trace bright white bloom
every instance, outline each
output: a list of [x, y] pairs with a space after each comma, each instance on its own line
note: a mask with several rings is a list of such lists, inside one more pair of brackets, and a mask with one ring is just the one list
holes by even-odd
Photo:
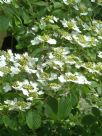
[[50, 40], [49, 38], [47, 42], [50, 44], [56, 44], [58, 42], [54, 39], [50, 38]]
[[38, 71], [30, 68], [26, 65], [25, 67], [25, 71], [30, 74], [32, 73], [36, 73]]
[[68, 1], [67, 0], [63, 0], [64, 4], [68, 5]]
[[33, 26], [32, 29], [33, 31], [37, 32], [38, 31], [38, 27], [37, 26]]
[[49, 22], [52, 23], [57, 22], [58, 21], [58, 17], [57, 19], [54, 15], [53, 18], [52, 16], [50, 20], [49, 18]]
[[15, 54], [15, 60], [17, 61], [21, 59], [21, 55], [19, 54]]
[[79, 10], [79, 8], [76, 4], [74, 7], [73, 5], [74, 9]]
[[0, 77], [3, 77], [4, 75], [4, 74], [1, 70], [0, 72]]
[[0, 61], [5, 61], [6, 59], [7, 58], [3, 55], [0, 56]]
[[53, 59], [54, 57], [54, 56], [50, 51], [49, 55], [49, 59]]
[[64, 56], [68, 55], [70, 52], [68, 47], [56, 47], [58, 48], [53, 48], [55, 55], [59, 55]]
[[5, 67], [6, 65], [6, 61], [0, 61], [0, 67]]
[[6, 84], [3, 88], [6, 93], [10, 91], [12, 89], [9, 83], [6, 83]]
[[61, 36], [64, 37], [66, 40], [71, 41], [72, 39], [73, 38], [69, 35], [65, 36]]
[[90, 86], [91, 82], [86, 79], [86, 77], [80, 74], [76, 73], [77, 81], [76, 79], [75, 83], [82, 84], [89, 84]]
[[102, 36], [98, 36], [98, 39], [102, 40]]
[[56, 60], [53, 61], [56, 65], [60, 66], [61, 69], [64, 64], [64, 61], [63, 63], [60, 59], [60, 61]]
[[51, 73], [51, 78], [50, 76], [49, 81], [53, 81], [51, 80], [57, 79], [57, 74], [55, 73]]
[[68, 27], [68, 23], [67, 20], [63, 19], [62, 21], [61, 19], [61, 22], [64, 28], [67, 28]]
[[7, 51], [9, 59], [11, 62], [14, 62], [14, 56], [11, 50], [9, 50]]
[[1, 55], [0, 58], [0, 67], [5, 67], [6, 65], [6, 59], [4, 55]]
[[58, 78], [61, 83], [65, 83], [66, 81], [64, 77], [64, 75], [60, 75]]
[[66, 75], [60, 75], [60, 77], [58, 77], [58, 78], [61, 83], [68, 82], [73, 82], [79, 84], [91, 84], [91, 82], [86, 79], [86, 77], [76, 72], [77, 73], [73, 74], [70, 72], [66, 73], [64, 74]]
[[10, 71], [12, 72], [10, 73], [13, 77], [16, 73], [17, 75], [20, 71], [20, 69], [19, 68], [15, 66], [11, 66]]
[[14, 106], [17, 102], [17, 98], [14, 98], [14, 100], [8, 100], [4, 101], [4, 103], [9, 105]]
[[100, 50], [98, 53], [98, 57], [101, 58], [102, 58], [102, 52]]
[[31, 103], [30, 102], [18, 101], [17, 98], [14, 98], [14, 100], [7, 100], [3, 102], [8, 106], [9, 111], [10, 110], [19, 110], [24, 111], [28, 109], [30, 109], [31, 105]]
[[29, 96], [29, 91], [28, 93], [27, 89], [22, 88], [20, 89], [24, 95]]
[[31, 44], [33, 45], [37, 45], [41, 43], [42, 41], [43, 43], [43, 38], [42, 40], [41, 36], [38, 36], [33, 39], [35, 40], [31, 40]]
[[81, 32], [77, 26], [74, 26], [73, 29], [74, 30], [78, 32], [78, 33], [82, 33]]
[[2, 2], [9, 4], [10, 4], [12, 0], [0, 0], [1, 3], [4, 3]]
[[82, 12], [84, 13], [80, 13], [80, 15], [84, 16], [88, 15], [88, 12]]
[[91, 2], [95, 2], [95, 0], [91, 0]]
[[54, 16], [53, 19], [55, 22], [58, 22], [59, 18], [58, 18]]
[[35, 82], [30, 81], [30, 82], [27, 80], [25, 80], [22, 82], [17, 81], [12, 87], [17, 90], [22, 91], [23, 94], [27, 96], [29, 96], [30, 93], [37, 93], [38, 95], [38, 89], [39, 91], [38, 87], [38, 84]]

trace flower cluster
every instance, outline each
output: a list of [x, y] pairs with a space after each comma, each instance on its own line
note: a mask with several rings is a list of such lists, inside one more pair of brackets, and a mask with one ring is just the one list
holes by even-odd
[[[84, 19], [88, 17], [85, 16], [91, 12], [91, 8], [86, 8], [81, 1], [81, 5], [80, 4], [80, 0], [62, 0], [66, 6], [73, 6], [78, 12], [81, 11], [79, 16], [66, 18], [59, 18], [55, 16], [49, 16], [43, 17], [37, 22], [32, 27], [30, 31], [33, 37], [30, 42], [30, 47], [32, 51], [32, 57], [27, 53], [21, 54], [23, 55], [17, 54], [13, 54], [11, 50], [9, 50], [6, 52], [0, 52], [0, 84], [1, 92], [7, 95], [11, 93], [14, 95], [14, 98], [8, 96], [8, 99], [0, 103], [0, 109], [4, 108], [8, 108], [10, 110], [25, 110], [31, 107], [34, 100], [43, 97], [43, 94], [50, 93], [56, 94], [62, 90], [64, 96], [67, 87], [67, 93], [70, 92], [70, 85], [81, 86], [91, 86], [93, 82], [99, 82], [102, 75], [102, 46], [102, 21], [96, 20], [89, 20], [85, 22]], [[77, 8], [78, 3], [81, 6]], [[18, 96], [15, 99], [15, 93]]]
[[0, 0], [0, 3], [4, 4], [2, 3], [10, 4], [12, 0]]
[[[67, 42], [73, 45], [74, 46], [80, 46], [82, 48], [87, 48], [96, 46], [100, 44], [102, 40], [102, 32], [101, 26], [102, 28], [102, 22], [100, 21], [92, 21], [92, 24], [84, 23], [84, 21], [80, 19], [82, 18], [77, 17], [74, 19], [72, 18], [67, 20], [65, 19], [61, 20], [58, 18], [54, 16], [49, 16], [41, 18], [40, 22], [33, 27], [38, 29], [36, 30], [38, 31], [34, 31], [34, 39], [30, 41], [32, 45], [45, 45], [47, 42], [50, 45], [54, 45], [59, 44], [59, 40], [62, 41], [63, 39]], [[40, 31], [43, 31], [39, 33], [39, 35], [36, 34]], [[39, 27], [37, 26], [41, 26], [41, 28]], [[46, 33], [43, 32], [46, 31]], [[56, 22], [55, 20], [56, 18]], [[98, 27], [95, 27], [96, 26]]]

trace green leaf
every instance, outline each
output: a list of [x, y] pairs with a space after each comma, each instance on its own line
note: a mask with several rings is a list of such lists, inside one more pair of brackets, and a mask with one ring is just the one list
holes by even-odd
[[33, 2], [34, 5], [41, 6], [48, 6], [48, 3], [46, 2], [40, 1], [38, 2]]
[[8, 115], [4, 115], [3, 118], [2, 117], [5, 127], [8, 127], [14, 130], [17, 130], [18, 125], [17, 120], [16, 118], [12, 117], [12, 118]]
[[59, 2], [54, 2], [54, 8], [61, 8], [62, 6], [63, 5]]
[[6, 127], [11, 126], [11, 121], [9, 117], [10, 116], [4, 115], [3, 117], [3, 121]]
[[57, 114], [55, 114], [51, 108], [47, 103], [44, 107], [45, 109], [45, 115], [51, 119], [56, 121], [57, 119]]
[[59, 120], [62, 119], [66, 118], [69, 114], [70, 113], [72, 108], [72, 104], [71, 100], [72, 100], [70, 96], [66, 97], [62, 97], [59, 101], [58, 104], [58, 118]]
[[90, 114], [85, 116], [82, 118], [82, 124], [87, 125], [91, 125], [95, 123], [96, 119], [93, 115]]
[[58, 112], [58, 102], [55, 98], [51, 97], [49, 97], [47, 101], [47, 103], [55, 114]]
[[9, 19], [5, 16], [0, 16], [0, 32], [4, 32], [7, 31], [7, 30], [9, 26]]
[[40, 127], [41, 123], [41, 117], [38, 112], [34, 110], [30, 110], [30, 112], [29, 110], [26, 116], [26, 122], [29, 128], [32, 129], [36, 129]]
[[100, 110], [96, 107], [92, 107], [92, 113], [97, 117], [101, 116], [100, 115]]

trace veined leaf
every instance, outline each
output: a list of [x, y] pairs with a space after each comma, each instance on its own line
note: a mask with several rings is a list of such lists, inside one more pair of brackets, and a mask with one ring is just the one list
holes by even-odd
[[72, 101], [70, 100], [72, 100], [70, 96], [66, 97], [62, 97], [59, 101], [58, 104], [58, 119], [63, 119], [67, 117], [71, 111], [72, 107]]
[[36, 129], [40, 127], [41, 123], [41, 117], [38, 112], [34, 110], [30, 110], [30, 112], [29, 110], [26, 116], [26, 122], [29, 128], [32, 129]]

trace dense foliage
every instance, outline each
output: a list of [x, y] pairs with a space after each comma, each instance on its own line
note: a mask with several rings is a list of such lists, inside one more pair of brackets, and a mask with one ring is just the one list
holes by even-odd
[[[102, 13], [101, 15], [102, 9], [101, 1], [96, 2], [93, 0], [39, 0], [24, 0], [20, 1], [16, 0], [0, 0], [0, 33], [3, 34], [8, 33], [15, 37], [18, 43], [16, 47], [19, 53], [13, 53], [12, 49], [7, 51], [0, 51], [0, 127], [0, 132], [1, 136], [19, 136], [50, 136], [102, 136]], [[24, 53], [22, 54], [22, 49]]]

